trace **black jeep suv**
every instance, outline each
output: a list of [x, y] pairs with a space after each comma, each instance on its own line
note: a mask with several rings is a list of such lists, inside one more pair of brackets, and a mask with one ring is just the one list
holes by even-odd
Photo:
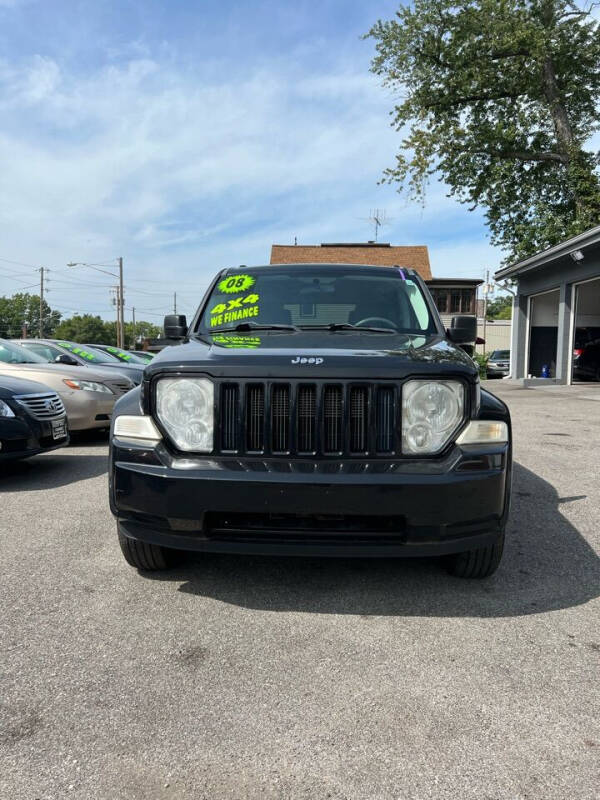
[[506, 405], [481, 388], [475, 364], [459, 345], [475, 340], [474, 320], [457, 316], [445, 331], [424, 282], [413, 270], [374, 266], [316, 264], [227, 269], [215, 277], [189, 328], [183, 316], [165, 319], [165, 335], [179, 345], [165, 348], [145, 369], [143, 383], [116, 403], [111, 433], [110, 504], [117, 521], [120, 545], [127, 562], [140, 569], [165, 569], [180, 551], [343, 556], [444, 556], [454, 575], [482, 578], [494, 572], [501, 559], [510, 493], [511, 460], [510, 419]]

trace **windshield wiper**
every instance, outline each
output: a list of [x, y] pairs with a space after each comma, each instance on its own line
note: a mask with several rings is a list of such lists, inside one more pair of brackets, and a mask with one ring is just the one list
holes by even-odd
[[211, 335], [214, 333], [233, 332], [255, 331], [260, 330], [272, 330], [299, 331], [298, 327], [292, 325], [280, 324], [262, 324], [250, 322], [242, 322], [232, 327], [218, 328], [211, 329], [208, 333]]
[[361, 326], [350, 323], [331, 323], [324, 325], [304, 325], [300, 326], [300, 330], [327, 330], [331, 331], [342, 330], [354, 330], [364, 332], [381, 332], [386, 333], [393, 332], [395, 333], [400, 332], [395, 328], [385, 328]]

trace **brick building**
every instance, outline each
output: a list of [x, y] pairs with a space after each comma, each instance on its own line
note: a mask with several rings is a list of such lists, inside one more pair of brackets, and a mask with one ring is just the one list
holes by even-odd
[[270, 264], [316, 263], [359, 264], [378, 266], [399, 266], [415, 269], [426, 281], [432, 278], [427, 246], [422, 245], [412, 246], [392, 246], [388, 243], [366, 242], [368, 243], [325, 243], [318, 245], [272, 245]]

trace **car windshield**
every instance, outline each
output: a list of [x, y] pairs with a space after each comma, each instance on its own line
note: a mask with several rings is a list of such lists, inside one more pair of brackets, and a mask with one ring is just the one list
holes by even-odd
[[506, 350], [497, 350], [492, 353], [491, 360], [508, 360], [510, 356], [510, 351]]
[[246, 327], [250, 329], [277, 326], [284, 329], [351, 329], [357, 326], [365, 330], [377, 330], [419, 334], [436, 332], [435, 323], [430, 313], [424, 294], [416, 280], [399, 268], [384, 268], [347, 265], [295, 265], [285, 268], [274, 266], [231, 271], [218, 281], [209, 297], [196, 332], [207, 333]]
[[59, 347], [63, 348], [89, 363], [103, 364], [110, 363], [114, 363], [119, 360], [107, 353], [89, 346], [57, 339], [56, 343]]
[[17, 364], [48, 363], [45, 359], [34, 353], [20, 346], [4, 340], [0, 341], [0, 362], [7, 363]]

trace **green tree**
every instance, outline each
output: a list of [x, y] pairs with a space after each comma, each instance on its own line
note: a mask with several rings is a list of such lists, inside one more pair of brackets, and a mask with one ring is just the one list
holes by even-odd
[[493, 243], [505, 249], [508, 261], [522, 258], [597, 224], [600, 217], [599, 154], [585, 149], [587, 140], [598, 127], [600, 115], [600, 25], [590, 16], [589, 8], [568, 0], [416, 0], [400, 7], [395, 20], [377, 22], [368, 34], [377, 44], [371, 70], [402, 99], [392, 112], [394, 125], [404, 136], [396, 165], [385, 172], [383, 180], [397, 184], [413, 198], [423, 201], [428, 177], [437, 170], [459, 201], [484, 210]]
[[[141, 320], [136, 322], [135, 330], [132, 322], [126, 322], [124, 334], [126, 348], [133, 347], [135, 340], [147, 338], [157, 338], [162, 336], [162, 328], [152, 323]], [[117, 341], [117, 329], [116, 322], [106, 322], [107, 328], [110, 332], [111, 340], [110, 344], [116, 345]]]
[[116, 337], [113, 338], [110, 327], [111, 323], [105, 322], [100, 316], [88, 314], [76, 315], [63, 321], [56, 329], [56, 338], [73, 341], [80, 343], [116, 344]]
[[[24, 293], [18, 293], [10, 297], [0, 297], [0, 337], [11, 338], [21, 338], [24, 323], [26, 323], [30, 335], [40, 336], [40, 296]], [[48, 303], [44, 299], [43, 306], [44, 322], [42, 336], [52, 336], [61, 319], [61, 312], [52, 310]]]
[[489, 302], [487, 308], [487, 319], [492, 320], [498, 320], [511, 319], [512, 315], [512, 296], [504, 295]]

